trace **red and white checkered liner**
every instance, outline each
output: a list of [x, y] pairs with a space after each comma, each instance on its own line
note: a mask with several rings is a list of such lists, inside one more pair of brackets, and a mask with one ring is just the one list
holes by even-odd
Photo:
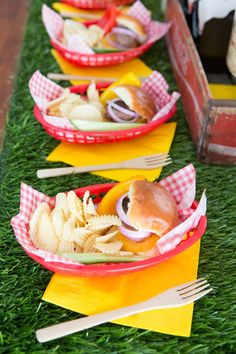
[[61, 16], [44, 4], [42, 7], [42, 19], [53, 46], [67, 59], [75, 64], [87, 66], [97, 66], [114, 65], [129, 60], [142, 54], [154, 44], [154, 42], [160, 39], [166, 34], [170, 27], [170, 23], [164, 23], [156, 21], [151, 21], [150, 13], [140, 1], [136, 1], [134, 5], [130, 7], [128, 13], [140, 20], [146, 28], [148, 33], [148, 37], [147, 42], [138, 47], [124, 52], [97, 54], [91, 53], [92, 49], [87, 46], [83, 41], [76, 41], [75, 51], [72, 50], [61, 41], [63, 28], [63, 20]]
[[133, 2], [131, 1], [133, 0], [62, 0], [60, 1], [76, 7], [86, 9], [105, 9], [108, 5], [112, 4], [119, 5], [127, 5]]
[[[197, 227], [200, 217], [205, 215], [206, 211], [206, 197], [204, 192], [198, 206], [194, 211], [191, 207], [195, 194], [195, 185], [196, 177], [195, 170], [192, 164], [191, 164], [164, 179], [158, 182], [167, 189], [168, 189], [175, 199], [179, 207], [184, 205], [187, 211], [185, 214], [184, 220], [176, 227], [160, 239], [157, 244], [161, 254], [175, 248], [181, 241], [186, 233], [190, 230]], [[72, 261], [45, 251], [36, 249], [29, 237], [29, 224], [30, 218], [39, 203], [46, 202], [52, 207], [55, 205], [55, 197], [49, 197], [39, 192], [26, 184], [22, 183], [21, 185], [20, 204], [20, 211], [18, 215], [12, 218], [11, 223], [17, 239], [23, 248], [28, 252], [41, 257], [48, 262], [59, 262], [65, 264], [79, 264], [78, 262]]]
[[[159, 72], [155, 71], [142, 83], [142, 89], [147, 93], [152, 96], [155, 102], [158, 112], [153, 118], [154, 121], [158, 121], [160, 119], [171, 110], [180, 96], [179, 92], [174, 92], [170, 95], [167, 91], [169, 87], [166, 81], [162, 75]], [[32, 76], [29, 82], [29, 89], [32, 97], [34, 101], [43, 112], [45, 112], [45, 108], [47, 104], [47, 102], [53, 100], [61, 95], [63, 91], [61, 87], [45, 77], [37, 70]], [[65, 126], [69, 127], [70, 125], [69, 121], [67, 121], [67, 125], [65, 119], [60, 122], [60, 120], [53, 117], [44, 116], [44, 119], [49, 123], [56, 126], [65, 127]]]

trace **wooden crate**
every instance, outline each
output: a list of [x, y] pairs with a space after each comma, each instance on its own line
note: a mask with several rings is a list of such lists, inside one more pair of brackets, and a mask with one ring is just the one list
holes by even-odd
[[206, 163], [229, 165], [236, 164], [236, 100], [219, 100], [212, 97], [206, 75], [183, 13], [181, 6], [178, 0], [168, 0], [165, 15], [167, 21], [171, 21], [172, 25], [166, 38], [170, 58], [179, 90], [182, 96], [182, 100], [187, 120], [193, 140], [197, 147], [197, 156], [200, 161]]

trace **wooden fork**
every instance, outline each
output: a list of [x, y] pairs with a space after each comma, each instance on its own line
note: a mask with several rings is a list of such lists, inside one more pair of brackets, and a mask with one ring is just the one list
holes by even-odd
[[133, 305], [118, 309], [70, 321], [43, 328], [36, 331], [36, 336], [39, 342], [44, 342], [65, 336], [74, 333], [111, 321], [142, 312], [157, 309], [179, 307], [194, 302], [207, 294], [213, 289], [209, 287], [209, 283], [203, 278], [189, 282], [172, 288], [159, 294], [158, 295], [147, 300]]
[[81, 173], [93, 171], [113, 169], [154, 169], [160, 167], [166, 166], [172, 162], [171, 157], [166, 153], [159, 154], [155, 154], [146, 156], [142, 156], [137, 158], [132, 159], [113, 163], [88, 166], [74, 167], [57, 168], [37, 170], [37, 178], [44, 178], [60, 176], [66, 175], [74, 173]]

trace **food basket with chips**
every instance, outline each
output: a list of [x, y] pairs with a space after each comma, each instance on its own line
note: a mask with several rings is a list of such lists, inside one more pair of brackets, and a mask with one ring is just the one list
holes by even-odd
[[89, 9], [93, 10], [98, 9], [104, 9], [112, 4], [113, 4], [117, 6], [124, 5], [128, 5], [134, 2], [132, 1], [134, 0], [61, 0], [61, 2], [72, 6], [85, 9]]
[[[143, 135], [150, 132], [169, 120], [174, 114], [176, 110], [176, 102], [180, 96], [178, 92], [168, 93], [168, 84], [160, 73], [154, 71], [143, 83], [132, 73], [128, 73], [122, 78], [113, 84], [101, 82], [95, 85], [95, 83], [70, 87], [70, 94], [61, 87], [45, 77], [37, 70], [31, 78], [29, 84], [30, 92], [35, 102], [34, 113], [36, 118], [40, 123], [49, 135], [60, 141], [75, 143], [106, 143], [122, 141], [132, 139]], [[129, 98], [130, 89], [134, 89], [139, 93], [135, 96], [142, 96], [142, 103], [148, 103], [138, 105], [138, 110], [142, 109], [141, 115], [149, 114], [150, 119], [141, 122], [137, 115], [134, 111], [129, 111], [123, 106], [118, 108], [114, 92], [116, 90], [124, 99]], [[92, 96], [90, 101], [93, 107], [87, 105], [88, 101], [86, 101], [86, 108], [83, 99], [78, 105], [72, 113], [67, 109], [72, 107], [72, 102], [77, 101], [84, 97], [87, 90], [87, 96]], [[127, 121], [123, 121], [120, 117], [114, 116], [114, 112], [110, 112], [113, 107], [108, 106], [113, 104], [117, 115], [117, 109], [121, 110], [120, 115], [124, 116], [124, 112], [128, 112], [129, 116]], [[109, 114], [103, 111], [109, 111], [113, 118], [113, 121], [109, 120], [102, 120], [101, 114]], [[150, 111], [150, 104], [152, 104], [154, 111]], [[122, 88], [122, 93], [118, 92], [118, 88]], [[62, 108], [62, 115], [58, 116], [61, 112]]]
[[[22, 183], [21, 187], [20, 208], [19, 214], [12, 219], [11, 223], [18, 241], [29, 256], [49, 270], [63, 274], [83, 276], [103, 276], [127, 273], [147, 268], [168, 260], [188, 248], [201, 238], [206, 228], [206, 197], [204, 191], [198, 204], [195, 200], [195, 168], [190, 164], [157, 183], [147, 182], [143, 176], [135, 176], [128, 180], [118, 183], [112, 183], [89, 186], [65, 193], [59, 193], [54, 197], [49, 197]], [[120, 200], [123, 200], [125, 194], [132, 189], [135, 183], [146, 185], [156, 188], [174, 201], [177, 211], [178, 223], [170, 227], [163, 224], [166, 229], [162, 236], [153, 233], [145, 236], [143, 231], [135, 230], [135, 238], [126, 237], [120, 222], [123, 218], [120, 212]]]
[[170, 23], [164, 23], [151, 20], [151, 14], [139, 0], [131, 6], [127, 13], [123, 14], [114, 6], [108, 8], [101, 19], [89, 21], [83, 23], [67, 19], [65, 20], [57, 13], [45, 5], [42, 8], [42, 19], [52, 45], [65, 59], [77, 65], [94, 67], [95, 66], [107, 66], [119, 64], [140, 56], [148, 50], [154, 43], [165, 35], [170, 27]]

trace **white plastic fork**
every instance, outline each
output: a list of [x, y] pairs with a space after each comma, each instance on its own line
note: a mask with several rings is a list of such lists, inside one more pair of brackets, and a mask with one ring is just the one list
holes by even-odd
[[39, 342], [45, 342], [87, 329], [107, 322], [142, 312], [157, 309], [179, 307], [194, 302], [207, 294], [213, 289], [209, 287], [209, 283], [203, 278], [189, 282], [172, 288], [159, 294], [158, 295], [147, 300], [133, 305], [110, 311], [77, 319], [75, 320], [65, 322], [48, 327], [40, 329], [36, 331], [36, 336]]
[[86, 172], [102, 170], [111, 169], [152, 169], [165, 166], [172, 162], [171, 157], [166, 153], [162, 153], [160, 154], [155, 154], [146, 156], [142, 156], [137, 158], [132, 159], [113, 163], [88, 166], [74, 167], [55, 168], [49, 169], [42, 169], [37, 171], [37, 178], [44, 178], [60, 176], [76, 173], [82, 173]]

